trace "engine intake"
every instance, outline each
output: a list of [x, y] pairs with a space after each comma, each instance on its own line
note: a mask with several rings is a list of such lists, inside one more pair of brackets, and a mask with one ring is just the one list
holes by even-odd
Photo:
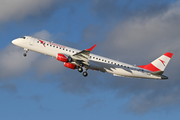
[[70, 56], [67, 58], [67, 62], [72, 62], [73, 61], [71, 57]]

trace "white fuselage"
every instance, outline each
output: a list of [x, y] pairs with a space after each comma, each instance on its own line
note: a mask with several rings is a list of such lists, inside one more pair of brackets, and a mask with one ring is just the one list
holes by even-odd
[[[118, 76], [130, 77], [137, 78], [142, 78], [157, 79], [161, 79], [161, 76], [158, 76], [150, 74], [150, 71], [144, 69], [128, 64], [114, 60], [104, 57], [96, 55], [91, 53], [89, 59], [89, 64], [88, 69], [97, 70], [104, 72], [112, 73], [113, 75]], [[24, 40], [24, 38], [19, 38], [12, 41], [12, 43], [27, 50], [35, 51], [36, 52], [51, 56], [56, 58], [58, 54], [59, 53], [64, 54], [68, 56], [71, 56], [76, 53], [80, 52], [80, 50], [79, 50], [62, 45], [58, 44], [43, 40], [42, 39], [43, 43], [39, 41], [41, 39], [33, 38], [35, 37], [26, 36]]]

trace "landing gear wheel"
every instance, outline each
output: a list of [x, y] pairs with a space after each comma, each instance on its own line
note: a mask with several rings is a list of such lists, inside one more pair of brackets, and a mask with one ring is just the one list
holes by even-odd
[[83, 72], [83, 76], [86, 77], [88, 76], [88, 74], [85, 70], [85, 72]]
[[79, 67], [78, 70], [80, 73], [83, 71], [82, 67]]
[[27, 56], [27, 52], [30, 51], [28, 49], [24, 48], [25, 52], [23, 55], [25, 58]]
[[25, 53], [22, 55], [25, 57], [28, 55]]

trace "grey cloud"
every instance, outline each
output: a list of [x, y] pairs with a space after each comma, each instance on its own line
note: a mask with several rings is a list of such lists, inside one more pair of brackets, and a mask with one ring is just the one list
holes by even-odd
[[46, 40], [50, 40], [52, 37], [52, 36], [47, 30], [43, 30], [41, 31], [36, 33], [32, 35], [32, 36], [36, 37], [40, 39]]
[[92, 108], [96, 110], [101, 108], [105, 106], [105, 105], [104, 101], [97, 99], [88, 99], [85, 104], [82, 108], [83, 109], [85, 109]]
[[41, 103], [42, 96], [40, 95], [34, 95], [29, 98], [33, 100], [34, 100], [34, 101], [39, 103], [40, 101]]
[[[42, 11], [50, 7], [54, 4], [55, 0], [33, 0], [29, 1], [19, 0], [10, 1], [12, 0], [3, 0], [0, 7], [1, 13], [0, 18], [0, 22], [3, 22], [7, 20], [13, 19], [17, 20], [15, 19], [21, 19], [27, 16], [27, 15], [31, 15], [35, 14], [36, 15], [41, 14]], [[12, 7], [9, 7], [10, 6]]]
[[[41, 55], [38, 53], [37, 53], [30, 51], [29, 50], [28, 55], [27, 57], [23, 57], [24, 50], [23, 49], [12, 44], [10, 44], [0, 52], [1, 56], [0, 61], [0, 68], [2, 68], [0, 74], [0, 79], [3, 80], [7, 78], [10, 78], [15, 77], [21, 75], [25, 73], [29, 70], [32, 69], [39, 73], [38, 76], [41, 76], [46, 73], [50, 73], [54, 74], [59, 72], [63, 70], [64, 69], [63, 64], [58, 61], [54, 58], [53, 58], [46, 56]], [[42, 37], [42, 35], [44, 39], [47, 40], [49, 39], [51, 34], [47, 31], [43, 30], [41, 31], [36, 33], [32, 36]]]
[[95, 25], [92, 24], [88, 26], [84, 28], [82, 35], [83, 33], [82, 37], [84, 43], [84, 41], [87, 42], [88, 42], [95, 39], [95, 38], [98, 34], [98, 32], [100, 28], [96, 25]]
[[23, 57], [23, 52], [24, 52], [22, 48], [17, 47], [13, 45], [8, 45], [5, 49], [0, 52], [1, 56], [0, 61], [0, 68], [2, 68], [1, 73], [0, 71], [0, 76], [1, 80], [5, 78], [11, 78], [17, 76], [26, 72], [31, 66], [34, 61], [35, 63], [36, 57], [37, 59], [37, 54], [31, 53], [29, 54], [33, 57], [28, 58], [28, 59]]
[[117, 21], [125, 19], [130, 18], [133, 16], [137, 16], [145, 18], [146, 17], [151, 17], [160, 14], [164, 12], [168, 9], [169, 5], [170, 4], [166, 1], [163, 1], [159, 2], [155, 0], [143, 0], [145, 1], [139, 0], [134, 1], [132, 0], [93, 0], [92, 8], [92, 12], [99, 18], [101, 18], [105, 19], [109, 21]]
[[[143, 80], [135, 79], [134, 80], [125, 78], [120, 80], [118, 78], [114, 78], [115, 81], [109, 81], [108, 85], [109, 89], [113, 89], [118, 91], [118, 96], [126, 95], [132, 95], [133, 97], [127, 105], [129, 111], [136, 113], [145, 113], [153, 109], [162, 108], [166, 106], [179, 105], [179, 96], [177, 92], [180, 87], [178, 80], [179, 72], [178, 74], [179, 69], [179, 65], [180, 53], [179, 55], [180, 47], [180, 35], [178, 31], [180, 31], [179, 25], [180, 21], [179, 15], [180, 16], [179, 2], [175, 3], [170, 5], [169, 6], [167, 11], [157, 15], [147, 17], [133, 16], [125, 21], [120, 21], [108, 35], [101, 45], [104, 49], [108, 49], [108, 51], [104, 51], [104, 54], [109, 54], [111, 58], [116, 58], [121, 60], [119, 61], [125, 61], [132, 64], [136, 63], [137, 65], [150, 63], [150, 62], [166, 52], [173, 52], [174, 55], [170, 63], [165, 72], [165, 74], [169, 74], [170, 79], [167, 81]], [[177, 91], [174, 91], [175, 88]]]
[[21, 20], [27, 17], [32, 17], [36, 16], [36, 19], [38, 16], [38, 18], [42, 16], [45, 17], [47, 17], [53, 14], [51, 13], [56, 10], [56, 9], [69, 2], [75, 2], [72, 0], [31, 0], [27, 1], [23, 0], [1, 0], [0, 9], [1, 12], [0, 17], [0, 23], [6, 22], [8, 21]]
[[0, 86], [0, 90], [9, 92], [10, 93], [16, 93], [17, 91], [17, 89], [15, 85], [13, 84], [4, 84]]
[[[115, 52], [114, 55], [120, 54], [118, 55], [120, 55], [129, 57], [129, 56], [133, 56], [137, 53], [142, 55], [143, 56], [147, 56], [148, 59], [152, 58], [152, 54], [157, 56], [162, 54], [167, 51], [175, 51], [175, 47], [177, 50], [179, 49], [177, 45], [179, 44], [179, 34], [178, 32], [180, 29], [178, 26], [180, 20], [179, 15], [179, 8], [177, 5], [175, 8], [173, 4], [168, 11], [163, 14], [146, 19], [146, 18], [137, 17], [133, 17], [130, 19], [124, 22], [119, 22], [116, 26], [107, 37], [104, 43], [104, 47], [106, 48], [112, 46], [114, 46], [110, 49]], [[154, 54], [153, 50], [157, 52]], [[148, 51], [150, 54], [147, 55]]]
[[[94, 90], [112, 91], [117, 93], [117, 98], [122, 97], [132, 96], [132, 99], [128, 102], [126, 106], [129, 111], [136, 113], [144, 113], [143, 111], [147, 112], [155, 108], [161, 108], [165, 106], [170, 106], [174, 104], [179, 104], [179, 100], [178, 91], [180, 87], [178, 82], [179, 70], [179, 39], [180, 37], [178, 32], [179, 30], [179, 3], [177, 2], [163, 10], [162, 14], [151, 15], [147, 17], [142, 17], [144, 14], [140, 14], [131, 16], [127, 19], [116, 22], [114, 26], [107, 35], [105, 39], [103, 39], [103, 43], [98, 46], [100, 49], [96, 48], [96, 52], [101, 52], [103, 56], [122, 60], [132, 64], [136, 63], [139, 64], [147, 64], [157, 57], [158, 57], [165, 52], [168, 51], [175, 53], [167, 69], [166, 73], [170, 75], [170, 79], [167, 81], [147, 80], [141, 79], [135, 79], [118, 77], [114, 77], [110, 74], [91, 71], [88, 71], [89, 75], [86, 79], [76, 71], [71, 70], [67, 68], [62, 67], [58, 67], [58, 61], [56, 62], [47, 56], [42, 57], [30, 52], [34, 55], [28, 55], [28, 59], [22, 61], [20, 58], [25, 59], [20, 55], [22, 55], [21, 50], [11, 46], [7, 48], [1, 52], [0, 66], [5, 68], [6, 72], [0, 74], [7, 76], [14, 74], [14, 75], [22, 73], [28, 69], [29, 69], [33, 62], [36, 70], [43, 75], [50, 72], [50, 74], [56, 74], [55, 78], [50, 79], [58, 79], [60, 83], [58, 87], [65, 92], [81, 95], [85, 95], [94, 92]], [[52, 38], [52, 34], [51, 34], [44, 30], [36, 34], [35, 36], [44, 38], [44, 39], [48, 40]], [[85, 30], [84, 37], [91, 39], [97, 34], [92, 32], [89, 36]], [[86, 106], [92, 105], [101, 102], [96, 100], [87, 102]], [[8, 59], [14, 59], [13, 64], [9, 65]], [[20, 66], [16, 72], [15, 68], [22, 64], [26, 66]], [[91, 28], [87, 28], [87, 31], [91, 31]], [[11, 49], [16, 52], [12, 53]], [[106, 24], [110, 23], [107, 20]], [[49, 65], [46, 68], [46, 63]], [[15, 70], [15, 73], [11, 72]], [[22, 62], [27, 62], [27, 64]], [[4, 55], [6, 58], [5, 60]], [[4, 66], [2, 65], [7, 64]]]
[[145, 113], [149, 111], [150, 109], [157, 110], [157, 108], [162, 107], [162, 108], [173, 107], [176, 109], [180, 106], [179, 99], [180, 101], [180, 97], [178, 93], [179, 89], [179, 86], [177, 89], [176, 87], [171, 90], [169, 91], [171, 92], [165, 91], [162, 93], [161, 92], [157, 94], [155, 90], [153, 91], [148, 91], [142, 94], [136, 95], [131, 99], [132, 100], [128, 102], [127, 107], [128, 105], [127, 111], [133, 112], [139, 114]]
[[[169, 6], [167, 10], [162, 12], [162, 14], [151, 15], [147, 17], [143, 17], [139, 15], [130, 17], [124, 21], [120, 20], [115, 26], [107, 35], [103, 42], [99, 45], [100, 49], [96, 52], [100, 52], [104, 55], [111, 58], [120, 59], [120, 61], [125, 61], [132, 64], [147, 64], [161, 55], [168, 51], [175, 53], [175, 54], [169, 64], [165, 73], [169, 74], [170, 79], [166, 81], [149, 80], [139, 79], [135, 79], [118, 77], [114, 77], [110, 74], [106, 73], [95, 72], [88, 70], [89, 76], [85, 78], [76, 71], [71, 70], [67, 68], [63, 69], [60, 73], [56, 72], [55, 73], [58, 77], [60, 83], [58, 87], [65, 92], [68, 92], [73, 94], [84, 95], [93, 93], [93, 90], [97, 90], [110, 91], [108, 90], [116, 91], [117, 95], [117, 98], [132, 96], [132, 98], [126, 105], [128, 111], [135, 113], [145, 113], [151, 110], [166, 107], [166, 106], [179, 105], [179, 100], [178, 91], [180, 87], [178, 80], [179, 62], [178, 60], [180, 55], [179, 54], [180, 47], [179, 46], [179, 39], [180, 37], [178, 32], [179, 31], [179, 2], [177, 2]], [[90, 39], [97, 34], [92, 32], [90, 36], [86, 34], [88, 32], [85, 32], [85, 37], [90, 38]], [[94, 101], [90, 102], [86, 104], [87, 106]], [[91, 28], [86, 31], [91, 31]], [[44, 68], [39, 70], [43, 70]]]

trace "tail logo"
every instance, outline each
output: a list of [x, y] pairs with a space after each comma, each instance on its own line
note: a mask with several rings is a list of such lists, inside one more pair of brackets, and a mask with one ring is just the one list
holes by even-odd
[[164, 61], [160, 59], [159, 59], [162, 63], [165, 67], [165, 61]]

